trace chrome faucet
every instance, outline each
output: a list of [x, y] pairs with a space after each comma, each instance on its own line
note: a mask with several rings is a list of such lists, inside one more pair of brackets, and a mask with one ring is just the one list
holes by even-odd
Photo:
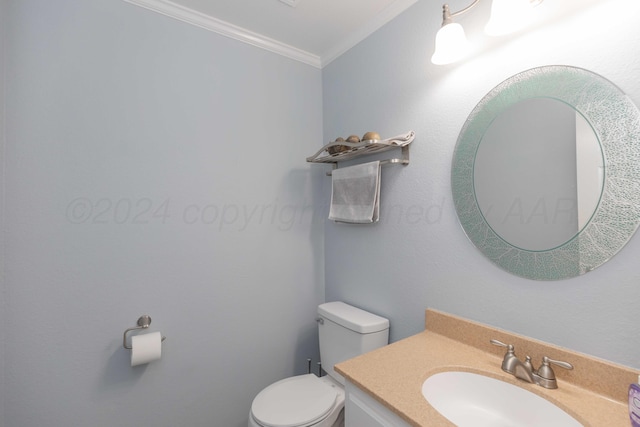
[[510, 344], [506, 344], [492, 338], [491, 344], [507, 348], [507, 352], [504, 356], [501, 367], [503, 371], [513, 375], [517, 378], [527, 382], [536, 384], [549, 389], [557, 389], [558, 387], [556, 378], [553, 370], [550, 365], [553, 364], [569, 370], [574, 368], [570, 363], [551, 359], [546, 356], [543, 357], [541, 366], [536, 370], [533, 368], [530, 357], [526, 355], [525, 362], [521, 361], [515, 354], [514, 346]]

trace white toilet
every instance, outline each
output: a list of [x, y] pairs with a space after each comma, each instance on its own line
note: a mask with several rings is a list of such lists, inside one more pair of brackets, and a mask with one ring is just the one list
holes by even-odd
[[324, 370], [329, 374], [320, 378], [313, 374], [300, 375], [284, 379], [272, 384], [261, 391], [254, 399], [249, 417], [248, 427], [344, 427], [344, 405], [345, 399], [344, 378], [333, 370], [333, 366], [340, 362], [388, 344], [389, 320], [341, 302], [322, 303], [318, 308], [318, 316], [320, 356]]

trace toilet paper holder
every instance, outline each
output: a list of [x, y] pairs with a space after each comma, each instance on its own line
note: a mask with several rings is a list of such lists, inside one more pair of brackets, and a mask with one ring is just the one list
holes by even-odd
[[[151, 322], [151, 317], [148, 315], [142, 315], [137, 321], [137, 327], [128, 328], [124, 331], [123, 338], [123, 348], [131, 350], [132, 346], [127, 346], [127, 334], [132, 331], [142, 329], [146, 329], [150, 326]], [[160, 341], [163, 341], [167, 338], [163, 336]]]

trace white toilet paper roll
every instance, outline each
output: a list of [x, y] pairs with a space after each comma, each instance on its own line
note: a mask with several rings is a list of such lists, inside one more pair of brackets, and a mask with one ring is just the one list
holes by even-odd
[[131, 341], [131, 366], [135, 366], [148, 363], [157, 360], [161, 359], [161, 347], [162, 337], [160, 332], [152, 332], [154, 333], [143, 334], [132, 336]]

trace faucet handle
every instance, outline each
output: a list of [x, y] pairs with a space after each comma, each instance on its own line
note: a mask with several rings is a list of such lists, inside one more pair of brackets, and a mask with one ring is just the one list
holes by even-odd
[[507, 353], [508, 355], [512, 355], [514, 352], [514, 346], [511, 344], [506, 344], [500, 341], [495, 339], [491, 339], [490, 342], [492, 344], [498, 346], [507, 348]]
[[500, 341], [495, 339], [491, 339], [490, 342], [492, 344], [497, 346], [504, 347], [509, 349], [513, 349], [513, 345], [509, 344], [506, 344]]
[[504, 356], [501, 367], [503, 371], [513, 374], [515, 368], [515, 364], [518, 360], [514, 352], [514, 346], [511, 344], [506, 344], [500, 341], [491, 338], [490, 343], [494, 345], [507, 348], [507, 351]]
[[573, 369], [573, 367], [570, 363], [551, 359], [546, 356], [544, 356], [542, 360], [542, 364], [539, 369], [534, 373], [537, 378], [536, 383], [541, 386], [545, 388], [552, 389], [557, 389], [558, 387], [556, 378], [553, 370], [550, 365], [551, 364], [567, 369]]
[[555, 374], [553, 370], [550, 365], [551, 364], [570, 370], [573, 369], [573, 365], [567, 362], [555, 360], [545, 356], [542, 359], [542, 364], [538, 370], [536, 374], [545, 379], [550, 380], [555, 380]]
[[510, 356], [514, 356], [515, 358], [514, 350], [514, 346], [511, 344], [506, 344], [498, 340], [492, 339], [491, 338], [490, 343], [494, 345], [507, 348], [507, 352], [504, 357]]

